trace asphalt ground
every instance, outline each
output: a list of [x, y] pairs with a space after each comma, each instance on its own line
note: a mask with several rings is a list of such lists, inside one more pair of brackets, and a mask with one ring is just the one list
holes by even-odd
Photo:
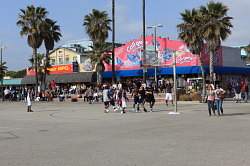
[[166, 166], [164, 165], [173, 166], [246, 166], [250, 166], [250, 104], [246, 103], [242, 103], [224, 102], [224, 108], [225, 114], [219, 117], [215, 116], [208, 117], [207, 105], [196, 102], [179, 102], [178, 107], [179, 115], [169, 115], [168, 113], [174, 110], [172, 106], [167, 107], [165, 104], [157, 104], [153, 112], [144, 113], [144, 112], [137, 113], [133, 111], [130, 104], [127, 113], [122, 115], [118, 112], [103, 113], [103, 104], [87, 104], [82, 101], [74, 103], [69, 101], [63, 102], [56, 102], [48, 102], [33, 103], [33, 113], [26, 112], [26, 107], [24, 103], [15, 103], [8, 102], [0, 103], [0, 166], [94, 166]]

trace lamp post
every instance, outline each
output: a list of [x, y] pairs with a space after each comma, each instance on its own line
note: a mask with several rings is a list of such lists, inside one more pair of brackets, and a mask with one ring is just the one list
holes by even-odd
[[176, 73], [176, 51], [174, 51], [173, 56], [173, 70], [174, 84], [174, 112], [177, 112], [177, 88]]
[[146, 28], [150, 29], [154, 29], [154, 44], [155, 58], [155, 64], [156, 62], [155, 67], [154, 71], [155, 70], [154, 76], [155, 76], [156, 87], [158, 85], [157, 74], [157, 64], [159, 64], [157, 52], [157, 28], [163, 27], [163, 26], [162, 24], [158, 24], [156, 25], [149, 26]]
[[115, 0], [112, 0], [112, 83], [114, 84], [116, 82], [115, 73]]

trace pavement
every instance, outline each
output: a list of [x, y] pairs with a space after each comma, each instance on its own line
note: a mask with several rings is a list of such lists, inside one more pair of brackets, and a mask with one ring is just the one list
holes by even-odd
[[32, 109], [36, 112], [30, 113], [26, 113], [26, 107], [24, 103], [8, 102], [0, 103], [0, 166], [114, 166], [212, 166], [250, 166], [250, 103], [242, 103], [224, 102], [224, 108], [225, 114], [219, 117], [215, 116], [208, 117], [207, 104], [195, 102], [179, 102], [178, 109], [181, 115], [169, 115], [168, 113], [174, 110], [172, 106], [167, 107], [163, 104], [156, 104], [154, 112], [142, 113], [134, 113], [130, 106], [127, 113], [123, 115], [115, 112], [103, 113], [103, 104], [94, 104], [90, 105], [82, 102], [82, 101], [74, 103], [68, 101], [64, 102], [48, 102], [33, 103]]

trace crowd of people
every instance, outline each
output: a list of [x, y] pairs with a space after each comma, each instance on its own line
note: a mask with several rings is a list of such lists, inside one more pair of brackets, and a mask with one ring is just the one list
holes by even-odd
[[[132, 99], [134, 112], [138, 112], [145, 111], [143, 112], [153, 111], [155, 103], [155, 94], [161, 93], [165, 93], [165, 99], [166, 105], [173, 104], [173, 87], [171, 81], [166, 81], [157, 86], [156, 87], [154, 83], [148, 84], [143, 83], [141, 80], [134, 80], [136, 81], [124, 82], [116, 84], [105, 83], [100, 85], [95, 85], [83, 86], [79, 87], [75, 86], [66, 88], [64, 87], [56, 86], [47, 90], [39, 92], [36, 96], [34, 88], [22, 88], [18, 89], [10, 88], [5, 88], [4, 93], [4, 100], [15, 101], [26, 101], [28, 108], [28, 112], [32, 112], [31, 107], [31, 101], [51, 101], [58, 96], [59, 101], [63, 101], [67, 98], [71, 98], [73, 94], [79, 98], [83, 98], [83, 102], [87, 102], [90, 104], [104, 102], [104, 112], [107, 113], [112, 109], [114, 112], [118, 111], [122, 114], [126, 113], [127, 102]], [[219, 116], [223, 114], [223, 101], [227, 92], [228, 91], [223, 89], [219, 85], [209, 84], [207, 86], [206, 94], [207, 96], [208, 112], [211, 117], [212, 114]], [[243, 102], [241, 101], [247, 102], [249, 89], [248, 88], [248, 83], [245, 81], [241, 81], [239, 84], [238, 82], [234, 88], [235, 97], [234, 98], [236, 103]]]

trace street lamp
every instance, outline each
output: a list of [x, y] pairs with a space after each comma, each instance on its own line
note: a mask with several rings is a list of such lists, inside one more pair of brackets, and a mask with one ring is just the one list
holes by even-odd
[[150, 29], [154, 29], [154, 45], [155, 57], [155, 61], [157, 64], [155, 64], [155, 74], [154, 72], [156, 85], [158, 87], [157, 72], [157, 65], [158, 63], [159, 65], [159, 60], [157, 54], [157, 43], [156, 45], [157, 41], [157, 32], [156, 34], [157, 28], [160, 28], [164, 26], [162, 24], [158, 24], [156, 25], [149, 26], [146, 28]]

